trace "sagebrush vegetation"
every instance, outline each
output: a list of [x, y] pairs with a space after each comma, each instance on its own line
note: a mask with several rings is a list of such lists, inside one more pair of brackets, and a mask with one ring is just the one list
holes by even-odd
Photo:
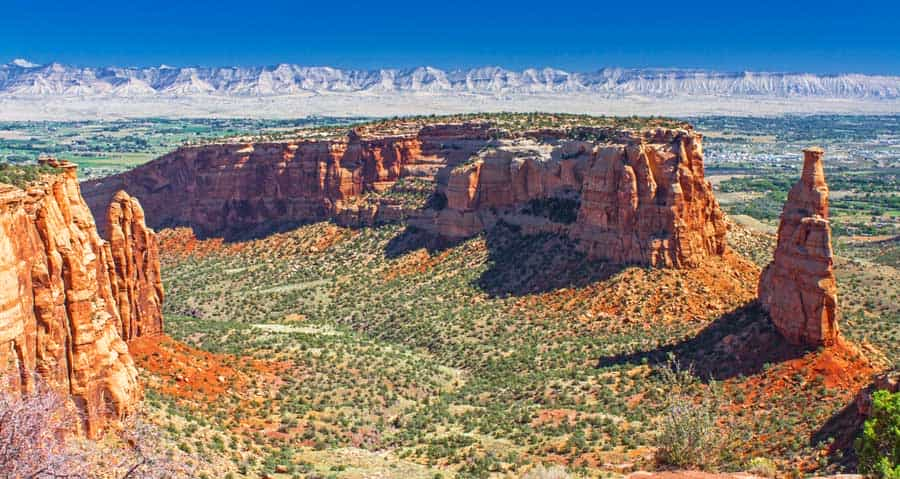
[[[379, 450], [409, 477], [486, 477], [495, 473], [521, 474], [553, 457], [575, 475], [650, 466], [659, 461], [719, 470], [772, 469], [828, 472], [846, 467], [838, 450], [823, 455], [833, 440], [818, 431], [852, 399], [855, 387], [818, 371], [816, 350], [787, 362], [780, 358], [748, 370], [721, 352], [723, 339], [766, 328], [758, 307], [754, 306], [756, 266], [724, 262], [701, 270], [679, 271], [621, 267], [586, 260], [567, 239], [550, 235], [526, 236], [503, 226], [476, 238], [452, 244], [435, 242], [399, 225], [352, 230], [321, 222], [252, 242], [195, 241], [183, 230], [163, 231], [167, 329], [173, 337], [215, 354], [242, 379], [212, 400], [203, 400], [203, 386], [176, 378], [191, 373], [191, 366], [160, 379], [150, 392], [153, 403], [168, 411], [171, 435], [188, 451], [227, 457], [236, 472], [256, 473], [289, 470], [291, 474], [344, 476], [380, 467]], [[863, 336], [885, 351], [893, 351], [897, 306], [874, 309], [865, 305], [879, 297], [878, 291], [848, 286], [844, 278], [848, 314], [865, 314], [868, 322], [847, 321], [843, 330], [852, 337]], [[671, 378], [663, 373], [670, 351], [692, 372], [690, 387], [674, 395]], [[665, 452], [668, 434], [688, 440], [680, 451]], [[672, 410], [673, 396], [698, 407]], [[754, 240], [734, 243], [740, 247], [765, 249]], [[250, 357], [259, 364], [247, 365], [239, 357]]]

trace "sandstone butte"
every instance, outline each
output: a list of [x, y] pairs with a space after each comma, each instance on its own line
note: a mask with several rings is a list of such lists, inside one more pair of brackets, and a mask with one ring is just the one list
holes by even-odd
[[772, 262], [764, 269], [760, 277], [758, 292], [761, 304], [768, 312], [775, 326], [787, 340], [794, 344], [808, 346], [832, 346], [839, 340], [836, 281], [833, 271], [833, 254], [831, 244], [831, 230], [828, 218], [828, 188], [825, 180], [823, 164], [824, 151], [819, 148], [804, 149], [804, 160], [801, 178], [790, 191], [782, 213], [777, 236], [777, 244]]
[[81, 195], [74, 164], [49, 160], [61, 173], [47, 176], [23, 189], [0, 183], [0, 371], [12, 373], [15, 389], [28, 390], [34, 387], [34, 373], [53, 388], [67, 395], [83, 419], [82, 432], [96, 438], [110, 422], [131, 411], [141, 394], [136, 368], [124, 339], [160, 332], [162, 295], [154, 235], [143, 223], [143, 215], [136, 201], [123, 194], [117, 194], [108, 214], [112, 233], [112, 242], [102, 240], [96, 228], [94, 218]]
[[[582, 127], [509, 132], [487, 121], [422, 125], [407, 131], [367, 132], [356, 129], [341, 138], [184, 147], [129, 172], [82, 184], [85, 197], [95, 214], [100, 214], [117, 191], [126, 190], [141, 199], [152, 227], [191, 226], [198, 236], [241, 239], [241, 235], [260, 234], [298, 224], [330, 219], [344, 226], [361, 226], [400, 221], [446, 238], [463, 238], [475, 235], [501, 221], [521, 227], [526, 233], [548, 231], [570, 236], [589, 257], [619, 262], [678, 268], [698, 266], [704, 257], [724, 254], [726, 223], [704, 174], [702, 136], [689, 128], [657, 128], [638, 130]], [[411, 209], [389, 194], [402, 178], [430, 184], [435, 201]], [[576, 205], [572, 221], [561, 222], [528, 213], [530, 203], [562, 198]]]

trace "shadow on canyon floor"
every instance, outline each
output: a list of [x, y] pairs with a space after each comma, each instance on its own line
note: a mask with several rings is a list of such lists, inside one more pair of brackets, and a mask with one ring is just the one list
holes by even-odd
[[190, 228], [198, 240], [217, 239], [221, 239], [225, 243], [239, 243], [249, 241], [265, 239], [270, 236], [281, 233], [289, 232], [306, 225], [316, 223], [317, 221], [271, 222], [269, 222], [251, 226], [233, 227], [226, 230], [212, 233], [206, 232], [201, 228], [191, 222], [170, 220], [161, 223], [153, 228], [158, 231], [162, 229], [183, 227]]
[[[502, 222], [482, 233], [488, 252], [488, 269], [481, 274], [475, 285], [493, 297], [521, 296], [548, 292], [564, 288], [577, 288], [608, 279], [629, 266], [588, 259], [585, 254], [577, 250], [575, 242], [567, 237], [549, 233], [530, 235], [522, 234], [518, 226]], [[471, 238], [446, 238], [414, 226], [406, 226], [402, 231], [390, 240], [384, 251], [386, 257], [392, 259], [398, 258], [423, 248], [433, 255], [458, 246]], [[186, 227], [191, 229], [198, 240], [220, 238], [226, 243], [235, 243], [263, 239], [272, 235], [291, 231], [317, 221], [278, 223], [266, 223], [239, 228], [233, 228], [210, 235], [189, 222], [166, 221], [155, 229]], [[331, 220], [336, 225], [353, 229], [361, 228]], [[385, 225], [371, 226], [377, 228]]]
[[454, 239], [442, 237], [425, 230], [412, 226], [406, 226], [399, 234], [391, 239], [387, 245], [384, 252], [386, 257], [392, 259], [399, 258], [414, 251], [421, 249], [427, 250], [429, 254], [436, 254], [452, 248], [468, 240], [466, 239]]
[[[577, 251], [575, 243], [567, 237], [551, 234], [523, 235], [518, 227], [504, 223], [500, 223], [482, 234], [488, 250], [488, 268], [478, 278], [475, 285], [493, 297], [521, 296], [552, 291], [564, 288], [577, 288], [608, 279], [623, 270], [626, 266], [588, 259], [585, 254]], [[391, 240], [384, 253], [388, 258], [397, 258], [415, 250], [424, 248], [432, 254], [438, 253], [458, 245], [467, 240], [441, 238], [431, 233], [408, 226], [401, 234]]]
[[[666, 364], [672, 356], [680, 366], [690, 366], [698, 378], [705, 382], [752, 376], [763, 373], [770, 367], [804, 357], [813, 350], [793, 345], [783, 339], [757, 301], [753, 301], [719, 317], [698, 333], [675, 344], [646, 351], [600, 358], [597, 363], [599, 368], [619, 365]], [[864, 419], [858, 412], [856, 404], [851, 401], [810, 434], [808, 438], [808, 446], [827, 452], [823, 458], [840, 470], [856, 470], [857, 458], [854, 449], [854, 442], [861, 429]]]
[[808, 350], [788, 343], [781, 336], [756, 300], [723, 315], [716, 319], [696, 335], [677, 343], [652, 350], [601, 358], [597, 362], [599, 367], [627, 364], [664, 364], [671, 354], [680, 365], [690, 365], [698, 377], [705, 381], [714, 380], [718, 381], [740, 376], [749, 376], [763, 371], [767, 366], [802, 357]]
[[826, 445], [827, 455], [829, 463], [837, 465], [844, 470], [857, 470], [858, 458], [855, 450], [854, 443], [862, 429], [865, 418], [859, 413], [855, 402], [851, 401], [849, 404], [836, 413], [816, 431], [812, 435], [809, 442], [810, 446]]

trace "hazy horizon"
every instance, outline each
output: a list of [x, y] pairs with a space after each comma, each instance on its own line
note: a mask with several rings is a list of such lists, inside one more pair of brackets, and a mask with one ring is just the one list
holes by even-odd
[[430, 64], [399, 66], [390, 65], [367, 67], [342, 67], [325, 63], [301, 63], [282, 61], [271, 63], [215, 64], [163, 62], [156, 64], [128, 63], [119, 64], [66, 62], [52, 59], [45, 62], [39, 62], [23, 55], [8, 58], [3, 64], [10, 65], [20, 61], [32, 64], [34, 68], [57, 64], [70, 67], [95, 69], [110, 68], [133, 68], [140, 69], [169, 67], [174, 68], [221, 69], [234, 68], [259, 69], [273, 68], [282, 65], [294, 65], [309, 68], [335, 68], [348, 71], [371, 71], [388, 70], [407, 71], [419, 68], [433, 68], [448, 72], [495, 68], [512, 71], [539, 70], [549, 69], [565, 71], [569, 73], [593, 73], [605, 70], [625, 70], [655, 72], [698, 72], [722, 74], [732, 74], [755, 73], [797, 75], [809, 74], [824, 77], [847, 75], [856, 75], [898, 77], [900, 73], [868, 73], [856, 71], [839, 71], [827, 73], [800, 70], [724, 69], [693, 67], [684, 67], [677, 65], [662, 65], [632, 66], [615, 64], [586, 66], [582, 68], [568, 69], [552, 64], [538, 64], [513, 67], [501, 64], [485, 64], [441, 67]]

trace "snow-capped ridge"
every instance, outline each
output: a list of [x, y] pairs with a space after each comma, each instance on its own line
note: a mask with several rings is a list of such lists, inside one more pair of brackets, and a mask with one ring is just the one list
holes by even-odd
[[80, 97], [200, 97], [212, 95], [227, 97], [260, 97], [290, 95], [371, 93], [382, 94], [488, 95], [497, 97], [545, 95], [588, 95], [611, 98], [634, 96], [653, 98], [689, 97], [695, 96], [736, 97], [848, 99], [900, 99], [900, 77], [856, 74], [822, 75], [803, 73], [741, 72], [720, 72], [690, 69], [649, 68], [645, 69], [605, 68], [588, 72], [570, 72], [553, 68], [529, 68], [520, 71], [491, 66], [468, 69], [446, 70], [428, 66], [402, 69], [389, 68], [374, 70], [343, 69], [324, 66], [305, 66], [285, 63], [263, 67], [174, 67], [163, 64], [157, 67], [77, 67], [55, 63], [40, 66], [21, 58], [0, 66], [0, 96], [13, 97], [75, 96]]

